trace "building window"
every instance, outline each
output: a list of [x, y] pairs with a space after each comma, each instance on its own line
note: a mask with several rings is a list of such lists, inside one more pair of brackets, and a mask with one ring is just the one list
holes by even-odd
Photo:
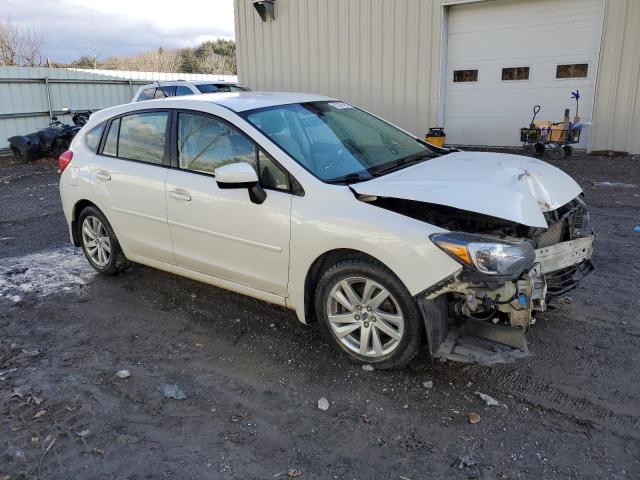
[[502, 69], [502, 81], [525, 80], [529, 80], [529, 75], [530, 67], [509, 67]]
[[557, 79], [572, 78], [586, 78], [588, 73], [588, 64], [575, 64], [557, 65], [556, 76]]
[[478, 81], [478, 69], [470, 69], [468, 70], [454, 70], [453, 75], [453, 82], [474, 82]]

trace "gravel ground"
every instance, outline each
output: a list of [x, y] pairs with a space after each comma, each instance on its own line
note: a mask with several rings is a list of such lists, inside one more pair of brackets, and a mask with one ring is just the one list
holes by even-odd
[[[633, 230], [640, 222], [640, 172], [638, 159], [577, 156], [554, 163], [574, 176], [586, 191], [598, 237], [594, 261], [598, 269], [556, 309], [543, 314], [529, 335], [532, 356], [509, 365], [486, 367], [434, 362], [425, 354], [400, 372], [364, 371], [336, 353], [315, 328], [301, 325], [290, 311], [138, 265], [117, 278], [94, 275], [80, 251], [71, 247], [60, 205], [55, 161], [43, 160], [31, 164], [0, 167], [0, 479], [149, 479], [271, 479], [275, 478], [328, 479], [633, 479], [640, 478], [640, 261], [640, 233]], [[181, 400], [165, 398], [159, 389], [176, 384], [187, 397]], [[475, 392], [488, 393], [503, 405], [487, 407]], [[328, 411], [320, 411], [316, 404], [321, 397], [329, 399]], [[122, 379], [114, 374], [125, 368], [132, 376]], [[479, 423], [469, 423], [469, 413], [479, 414]]]

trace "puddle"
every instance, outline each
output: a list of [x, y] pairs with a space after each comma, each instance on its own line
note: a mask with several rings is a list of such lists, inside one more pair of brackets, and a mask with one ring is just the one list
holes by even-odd
[[96, 273], [89, 265], [81, 250], [69, 246], [56, 249], [47, 250], [21, 256], [0, 259], [0, 296], [16, 303], [20, 302], [25, 295], [42, 297], [63, 291], [71, 291], [90, 282]]

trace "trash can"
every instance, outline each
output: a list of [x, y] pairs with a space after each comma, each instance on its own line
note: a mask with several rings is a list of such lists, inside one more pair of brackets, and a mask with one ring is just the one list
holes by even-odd
[[446, 139], [446, 135], [443, 128], [437, 127], [433, 127], [428, 130], [425, 138], [427, 142], [435, 146], [439, 147], [443, 147]]

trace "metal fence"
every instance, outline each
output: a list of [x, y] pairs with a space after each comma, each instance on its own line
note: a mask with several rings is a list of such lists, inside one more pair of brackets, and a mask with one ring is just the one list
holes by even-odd
[[237, 76], [156, 72], [137, 72], [121, 71], [17, 67], [0, 67], [0, 151], [8, 148], [7, 138], [16, 135], [27, 134], [46, 127], [53, 116], [66, 123], [71, 123], [70, 117], [63, 114], [62, 109], [68, 107], [74, 110], [96, 110], [129, 102], [140, 85], [153, 81], [176, 80], [214, 80], [237, 81]]

